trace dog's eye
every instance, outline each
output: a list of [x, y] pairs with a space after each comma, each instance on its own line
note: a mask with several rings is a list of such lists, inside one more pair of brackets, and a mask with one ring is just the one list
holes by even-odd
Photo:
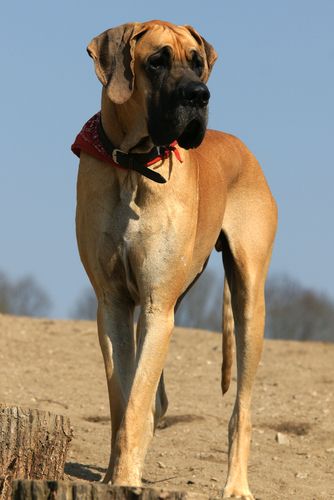
[[151, 57], [149, 62], [150, 66], [154, 69], [158, 69], [165, 66], [165, 59], [162, 55], [158, 55], [158, 56]]
[[168, 67], [170, 59], [169, 49], [163, 49], [163, 50], [157, 53], [152, 55], [149, 59], [148, 62], [150, 69], [157, 70], [163, 69]]
[[203, 72], [204, 67], [204, 63], [202, 58], [197, 52], [193, 52], [191, 62], [191, 67], [194, 72], [199, 76], [201, 76]]

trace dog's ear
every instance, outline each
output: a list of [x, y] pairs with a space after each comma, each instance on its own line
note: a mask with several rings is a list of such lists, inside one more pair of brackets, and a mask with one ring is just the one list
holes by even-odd
[[106, 31], [94, 38], [87, 47], [87, 51], [94, 61], [96, 74], [98, 78], [107, 91], [107, 94], [114, 103], [121, 104], [127, 101], [132, 95], [134, 83], [134, 53], [136, 38], [143, 30], [141, 23], [129, 23]]
[[211, 72], [213, 66], [218, 56], [215, 50], [212, 45], [205, 40], [192, 26], [188, 25], [184, 26], [191, 34], [196, 40], [199, 44], [199, 45], [203, 47], [206, 55], [206, 58], [208, 70], [207, 78], [208, 78]]

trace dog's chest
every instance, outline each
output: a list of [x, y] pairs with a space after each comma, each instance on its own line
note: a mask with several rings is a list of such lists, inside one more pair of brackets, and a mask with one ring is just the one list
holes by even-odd
[[170, 186], [164, 186], [164, 191], [156, 192], [149, 188], [142, 192], [135, 189], [130, 185], [125, 184], [104, 213], [104, 235], [99, 246], [100, 263], [102, 258], [104, 268], [114, 284], [119, 283], [120, 289], [126, 287], [135, 302], [139, 302], [143, 294], [164, 284], [164, 288], [172, 286], [175, 282], [182, 292], [202, 269], [203, 265], [210, 251], [204, 251], [202, 256], [194, 256], [194, 249], [197, 219], [191, 215], [195, 210], [193, 199], [174, 192]]
[[155, 283], [165, 276], [174, 272], [176, 261], [183, 269], [187, 261], [184, 252], [192, 228], [184, 227], [182, 218], [177, 216], [177, 203], [171, 204], [159, 199], [151, 199], [149, 204], [140, 204], [134, 193], [128, 193], [124, 191], [113, 208], [111, 218], [107, 224], [108, 228], [103, 239], [103, 250], [100, 245], [100, 250], [103, 254], [103, 259], [108, 268], [108, 273], [114, 281], [115, 276], [125, 285], [135, 302], [139, 301], [141, 295], [143, 283]]
[[138, 303], [140, 296], [140, 278], [143, 274], [147, 275], [155, 269], [161, 269], [170, 240], [173, 232], [167, 218], [157, 225], [157, 214], [153, 206], [149, 211], [136, 203], [136, 193], [124, 190], [121, 194], [120, 199], [114, 208], [112, 218], [107, 237], [110, 243], [112, 239], [112, 249], [109, 245], [109, 270], [113, 276], [117, 275], [128, 290], [134, 301]]

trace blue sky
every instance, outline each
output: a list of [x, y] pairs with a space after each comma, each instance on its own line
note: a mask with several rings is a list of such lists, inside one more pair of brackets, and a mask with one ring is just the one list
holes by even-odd
[[[243, 139], [260, 161], [279, 206], [279, 228], [271, 269], [272, 273], [287, 273], [305, 285], [325, 292], [334, 298], [333, 266], [334, 240], [333, 221], [334, 145], [334, 37], [333, 33], [334, 5], [333, 0], [268, 2], [264, 0], [242, 1], [178, 1], [160, 2], [46, 1], [19, 2], [14, 0], [1, 5], [0, 36], [2, 50], [1, 108], [0, 215], [0, 268], [14, 279], [31, 273], [48, 292], [54, 304], [53, 316], [66, 318], [87, 281], [77, 253], [74, 228], [75, 194], [77, 159], [70, 151], [70, 145], [85, 121], [100, 108], [100, 86], [85, 48], [92, 37], [106, 29], [128, 21], [141, 21], [158, 18], [181, 24], [192, 24], [217, 50], [219, 57], [209, 82], [212, 97], [210, 103], [210, 126], [236, 135]], [[221, 267], [219, 256], [213, 256], [210, 266]]]

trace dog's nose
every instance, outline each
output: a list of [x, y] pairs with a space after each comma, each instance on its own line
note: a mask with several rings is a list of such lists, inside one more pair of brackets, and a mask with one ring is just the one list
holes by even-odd
[[206, 85], [202, 82], [193, 82], [193, 81], [186, 84], [180, 85], [178, 91], [180, 100], [182, 104], [203, 107], [207, 105], [210, 98], [210, 93]]

